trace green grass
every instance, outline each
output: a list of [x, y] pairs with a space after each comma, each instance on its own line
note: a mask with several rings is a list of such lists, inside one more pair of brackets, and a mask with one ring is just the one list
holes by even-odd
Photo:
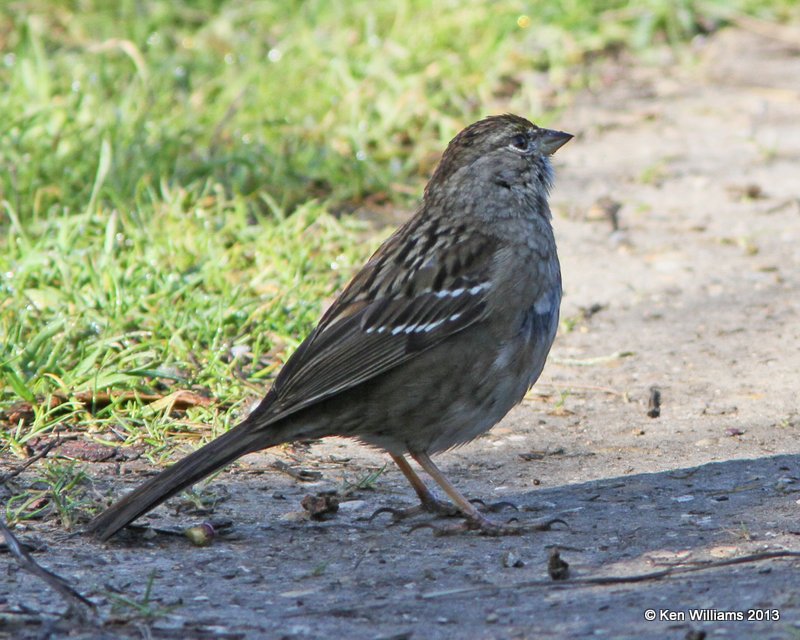
[[[209, 437], [232, 422], [244, 402], [260, 396], [281, 363], [313, 325], [323, 307], [386, 233], [347, 215], [354, 210], [411, 209], [447, 140], [463, 125], [490, 112], [514, 111], [548, 122], [570, 100], [571, 90], [591, 81], [590, 60], [624, 47], [645, 53], [655, 43], [680, 44], [738, 10], [781, 21], [798, 16], [792, 0], [691, 2], [599, 0], [391, 2], [167, 0], [11, 0], [0, 7], [0, 234], [0, 411], [0, 448], [22, 457], [35, 438], [56, 430], [81, 431], [102, 442], [144, 444], [152, 455], [168, 455], [181, 436]], [[213, 398], [214, 404], [177, 413], [125, 396], [97, 408], [74, 400], [76, 391], [165, 393], [190, 388]], [[12, 409], [21, 399], [31, 403], [32, 418], [11, 420]], [[54, 393], [66, 399], [55, 409], [48, 400]]]
[[92, 504], [93, 500], [89, 497], [87, 487], [89, 483], [84, 468], [74, 463], [61, 463], [45, 461], [40, 471], [28, 488], [11, 496], [5, 506], [4, 520], [10, 525], [31, 520], [39, 520], [55, 516], [64, 529], [71, 530], [82, 514], [83, 510]]
[[[35, 402], [57, 391], [67, 396], [78, 390], [134, 389], [165, 394], [174, 388], [198, 389], [214, 398], [235, 404], [261, 393], [253, 388], [265, 386], [282, 358], [312, 326], [324, 301], [341, 285], [367, 251], [358, 241], [363, 226], [351, 221], [338, 221], [313, 202], [298, 207], [290, 217], [264, 217], [261, 224], [252, 224], [241, 196], [226, 197], [219, 189], [210, 188], [190, 196], [178, 190], [160, 195], [157, 203], [148, 197], [128, 212], [82, 213], [32, 220], [22, 228], [13, 223], [12, 264], [4, 284], [0, 332], [4, 337], [0, 359], [9, 384], [5, 401], [17, 395], [35, 403], [35, 423], [0, 434], [18, 449], [28, 440], [64, 421], [96, 432], [112, 426], [120, 433], [159, 447], [166, 429], [175, 427], [166, 415], [154, 415], [141, 403], [112, 404], [94, 413], [77, 407], [67, 417], [68, 404], [49, 411], [47, 402]], [[194, 422], [216, 422], [212, 410], [196, 408]]]

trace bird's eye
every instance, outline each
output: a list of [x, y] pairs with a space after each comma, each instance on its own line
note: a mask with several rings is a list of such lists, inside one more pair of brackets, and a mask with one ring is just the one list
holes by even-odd
[[510, 145], [516, 149], [523, 151], [527, 150], [529, 145], [529, 138], [522, 134], [517, 134], [510, 140]]

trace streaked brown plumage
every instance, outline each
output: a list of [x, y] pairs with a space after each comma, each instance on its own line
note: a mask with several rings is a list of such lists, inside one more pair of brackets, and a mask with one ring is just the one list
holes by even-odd
[[499, 534], [505, 530], [485, 519], [436, 469], [428, 455], [469, 441], [492, 427], [520, 400], [540, 374], [556, 332], [561, 294], [561, 278], [546, 196], [553, 178], [549, 157], [573, 136], [543, 129], [516, 115], [488, 117], [464, 129], [450, 144], [427, 187], [419, 211], [378, 249], [284, 366], [260, 405], [241, 424], [147, 481], [94, 519], [87, 529], [103, 540], [179, 491], [247, 453], [295, 440], [333, 435], [350, 436], [390, 452], [427, 508], [438, 505], [403, 456], [410, 455], [438, 482], [467, 518], [468, 527]]

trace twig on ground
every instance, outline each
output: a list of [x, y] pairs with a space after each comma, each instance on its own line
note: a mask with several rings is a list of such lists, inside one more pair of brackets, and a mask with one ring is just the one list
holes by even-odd
[[273, 468], [286, 474], [298, 480], [305, 482], [315, 481], [322, 478], [322, 473], [317, 471], [293, 467], [290, 465], [280, 460], [275, 460], [272, 464]]
[[550, 360], [555, 363], [567, 366], [594, 366], [621, 359], [634, 356], [636, 353], [629, 351], [618, 351], [609, 355], [593, 357], [594, 358], [579, 359], [551, 357]]
[[[788, 550], [782, 550], [758, 553], [729, 559], [705, 562], [701, 564], [673, 566], [662, 570], [625, 576], [603, 576], [592, 578], [578, 578], [559, 581], [547, 580], [538, 580], [502, 585], [467, 587], [424, 593], [419, 596], [422, 600], [430, 600], [451, 597], [473, 596], [480, 593], [492, 593], [502, 591], [522, 591], [530, 589], [563, 589], [624, 584], [628, 583], [632, 584], [661, 579], [676, 575], [696, 572], [728, 566], [784, 558], [800, 558], [800, 551]], [[313, 612], [306, 610], [288, 615], [289, 617], [304, 616], [316, 613], [330, 615], [350, 616], [361, 611], [374, 611], [396, 604], [396, 600], [384, 599], [386, 600], [355, 603], [351, 606], [344, 605], [334, 609], [322, 609]]]
[[63, 440], [59, 435], [55, 440], [47, 443], [42, 450], [26, 460], [16, 469], [0, 477], [0, 484], [4, 484], [9, 480], [19, 475], [32, 464], [48, 455], [49, 452], [62, 444]]
[[19, 541], [8, 528], [4, 521], [0, 518], [0, 532], [5, 540], [7, 548], [17, 561], [21, 568], [38, 577], [45, 582], [60, 595], [68, 604], [69, 612], [84, 622], [88, 622], [92, 616], [87, 615], [86, 608], [90, 609], [93, 614], [97, 610], [93, 603], [69, 586], [65, 579], [39, 565], [30, 555]]
[[704, 562], [691, 565], [676, 565], [661, 570], [639, 574], [616, 576], [603, 576], [572, 579], [555, 583], [550, 580], [536, 580], [504, 585], [468, 587], [428, 593], [420, 596], [424, 599], [433, 599], [445, 597], [467, 595], [485, 591], [518, 590], [541, 588], [563, 588], [628, 584], [659, 580], [668, 577], [734, 565], [784, 558], [800, 558], [800, 551], [786, 550], [770, 551], [732, 558]]

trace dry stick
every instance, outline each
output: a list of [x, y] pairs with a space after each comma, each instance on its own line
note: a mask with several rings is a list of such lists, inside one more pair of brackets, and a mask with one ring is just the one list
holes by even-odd
[[551, 357], [548, 361], [558, 364], [569, 366], [588, 367], [606, 363], [612, 361], [621, 359], [635, 355], [635, 353], [630, 351], [617, 351], [612, 354], [583, 359]]
[[288, 475], [293, 478], [305, 482], [314, 481], [322, 478], [322, 473], [317, 471], [302, 469], [298, 469], [291, 466], [285, 462], [280, 460], [275, 460], [272, 464], [273, 468]]
[[4, 484], [9, 480], [21, 474], [21, 473], [35, 462], [43, 458], [53, 449], [63, 443], [62, 439], [59, 435], [56, 439], [46, 444], [46, 446], [38, 453], [28, 459], [16, 469], [0, 477], [0, 484]]
[[96, 608], [94, 604], [69, 586], [65, 579], [39, 565], [22, 546], [19, 541], [7, 527], [4, 521], [0, 518], [0, 529], [9, 551], [17, 561], [21, 568], [40, 578], [61, 595], [68, 602], [69, 611], [85, 622], [90, 620], [83, 607], [87, 607], [94, 612]]
[[[652, 580], [659, 580], [670, 576], [739, 564], [782, 558], [800, 558], [800, 551], [785, 550], [753, 554], [731, 559], [710, 562], [695, 566], [674, 566], [663, 570], [626, 576], [607, 576], [592, 578], [567, 579], [563, 581], [545, 580], [527, 581], [514, 584], [470, 587], [453, 589], [426, 593], [419, 596], [422, 600], [429, 600], [456, 596], [473, 595], [477, 593], [489, 593], [504, 590], [520, 590], [541, 588], [556, 589], [578, 588], [586, 586], [599, 586], [646, 582]], [[352, 606], [344, 606], [301, 611], [296, 613], [290, 613], [287, 617], [293, 617], [315, 615], [350, 615], [359, 611], [373, 611], [398, 603], [396, 599], [388, 599], [378, 602], [361, 602]]]
[[427, 593], [422, 595], [422, 599], [431, 599], [469, 594], [479, 592], [501, 590], [518, 590], [540, 588], [564, 588], [588, 586], [599, 586], [637, 583], [661, 579], [672, 576], [728, 566], [781, 558], [800, 558], [800, 551], [782, 550], [765, 552], [716, 561], [711, 561], [691, 566], [673, 566], [660, 570], [646, 573], [620, 576], [603, 576], [591, 578], [578, 578], [556, 583], [551, 580], [537, 580], [505, 585], [482, 586]]

